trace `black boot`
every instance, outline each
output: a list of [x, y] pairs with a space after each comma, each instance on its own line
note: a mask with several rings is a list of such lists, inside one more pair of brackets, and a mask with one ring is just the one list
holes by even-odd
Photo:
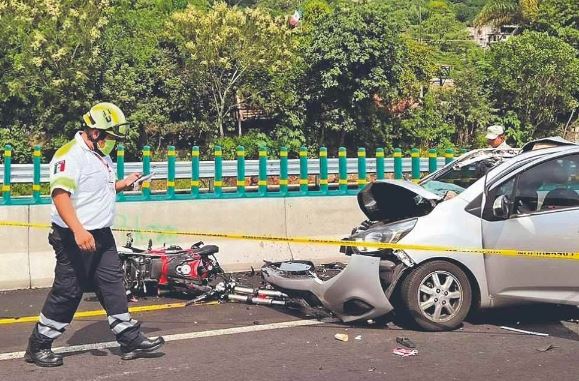
[[150, 338], [144, 338], [140, 343], [135, 345], [127, 346], [121, 344], [121, 358], [124, 360], [129, 360], [134, 359], [140, 357], [141, 354], [153, 352], [159, 349], [166, 341], [162, 337], [158, 337], [154, 339]]
[[43, 367], [55, 367], [63, 365], [63, 360], [62, 356], [54, 353], [51, 349], [52, 341], [43, 341], [39, 340], [32, 335], [29, 339], [29, 343], [24, 358], [25, 361], [29, 363], [33, 363], [38, 366]]

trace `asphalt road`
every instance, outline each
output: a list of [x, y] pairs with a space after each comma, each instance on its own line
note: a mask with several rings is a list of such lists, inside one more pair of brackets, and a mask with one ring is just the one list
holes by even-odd
[[[392, 323], [385, 325], [348, 325], [307, 321], [286, 311], [266, 307], [229, 303], [225, 304], [195, 306], [136, 313], [132, 315], [143, 322], [144, 331], [151, 336], [163, 335], [172, 338], [159, 353], [151, 357], [128, 361], [120, 360], [117, 347], [103, 348], [102, 343], [114, 341], [103, 315], [76, 319], [66, 333], [55, 343], [56, 347], [78, 346], [79, 350], [65, 354], [65, 366], [57, 368], [39, 368], [18, 358], [24, 349], [33, 323], [0, 324], [0, 358], [17, 357], [0, 361], [0, 380], [208, 380], [212, 381], [251, 380], [439, 380], [579, 380], [579, 338], [578, 309], [552, 306], [531, 306], [480, 313], [454, 332], [432, 333], [407, 330]], [[47, 292], [43, 289], [0, 293], [0, 319], [37, 315]], [[401, 357], [392, 353], [398, 336], [410, 338], [417, 345], [418, 356]], [[156, 305], [183, 301], [164, 297], [139, 300], [131, 306]], [[500, 329], [502, 325], [550, 334], [544, 337], [515, 333]], [[78, 311], [98, 310], [101, 306], [88, 293]], [[333, 336], [338, 333], [348, 334], [348, 342], [337, 341]], [[539, 352], [549, 346], [554, 348]]]

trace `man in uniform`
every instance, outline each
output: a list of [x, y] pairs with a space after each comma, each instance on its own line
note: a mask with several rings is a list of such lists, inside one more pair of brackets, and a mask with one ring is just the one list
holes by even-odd
[[53, 203], [51, 216], [52, 224], [49, 240], [56, 254], [55, 279], [30, 338], [24, 361], [45, 367], [59, 366], [63, 364], [62, 356], [52, 352], [51, 347], [53, 340], [60, 336], [72, 320], [80, 302], [84, 291], [94, 290], [100, 302], [106, 311], [108, 323], [120, 346], [122, 359], [134, 359], [142, 353], [155, 351], [165, 343], [162, 337], [151, 339], [142, 334], [139, 323], [130, 317], [123, 281], [123, 272], [112, 233], [110, 228], [114, 221], [116, 193], [132, 185], [142, 175], [134, 174], [117, 181], [109, 155], [116, 143], [115, 139], [124, 136], [127, 130], [127, 123], [121, 110], [112, 103], [99, 103], [91, 108], [83, 117], [86, 126], [84, 130], [77, 132], [73, 140], [61, 147], [55, 154], [50, 164], [50, 188]]
[[488, 145], [492, 148], [503, 149], [508, 149], [512, 148], [506, 143], [506, 137], [504, 131], [504, 127], [500, 125], [492, 125], [487, 128], [487, 132], [486, 137]]

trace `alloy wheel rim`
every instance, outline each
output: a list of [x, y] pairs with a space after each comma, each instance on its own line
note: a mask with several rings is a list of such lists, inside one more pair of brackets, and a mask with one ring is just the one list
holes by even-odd
[[451, 273], [444, 271], [433, 271], [423, 278], [418, 289], [417, 295], [418, 299], [418, 305], [423, 315], [433, 322], [440, 323], [448, 321], [455, 317], [462, 305], [464, 297], [462, 287], [457, 278]]

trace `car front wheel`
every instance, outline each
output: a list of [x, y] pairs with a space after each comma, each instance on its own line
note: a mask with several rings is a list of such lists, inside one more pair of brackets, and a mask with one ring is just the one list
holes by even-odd
[[402, 282], [400, 291], [401, 301], [411, 320], [421, 328], [430, 331], [442, 331], [455, 329], [459, 327], [469, 312], [472, 300], [472, 290], [470, 282], [464, 271], [456, 265], [446, 261], [437, 260], [423, 264], [413, 270]]

